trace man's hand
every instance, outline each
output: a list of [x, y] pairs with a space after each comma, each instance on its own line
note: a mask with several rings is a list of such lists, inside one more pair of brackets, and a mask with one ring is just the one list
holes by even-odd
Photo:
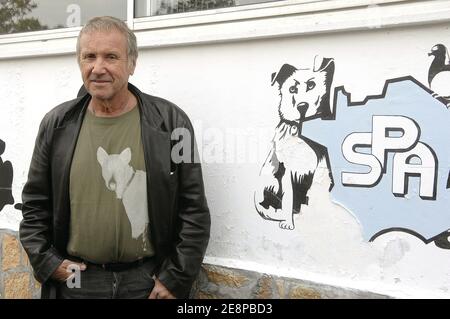
[[51, 276], [52, 279], [62, 282], [65, 282], [73, 273], [72, 269], [76, 268], [74, 267], [79, 267], [80, 271], [84, 271], [87, 267], [86, 265], [82, 263], [78, 263], [67, 259], [65, 259], [59, 266]]
[[148, 299], [176, 299], [174, 295], [172, 295], [166, 287], [156, 278], [154, 278], [155, 282], [154, 288], [153, 289]]

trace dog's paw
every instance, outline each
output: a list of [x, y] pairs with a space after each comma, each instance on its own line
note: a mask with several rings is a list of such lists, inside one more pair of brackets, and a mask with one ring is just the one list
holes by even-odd
[[279, 225], [280, 228], [288, 230], [293, 230], [295, 227], [293, 223], [294, 222], [282, 221], [281, 221]]

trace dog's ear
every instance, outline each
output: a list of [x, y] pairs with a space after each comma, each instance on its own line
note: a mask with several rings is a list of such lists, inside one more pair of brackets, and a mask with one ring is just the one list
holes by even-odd
[[332, 58], [327, 58], [316, 56], [315, 56], [314, 60], [314, 64], [313, 71], [316, 72], [328, 72], [332, 70], [334, 70], [334, 59]]
[[276, 72], [272, 73], [271, 78], [271, 83], [272, 87], [275, 83], [278, 83], [279, 87], [281, 87], [288, 77], [289, 78], [297, 69], [293, 66], [288, 64], [284, 64], [280, 69], [278, 72]]
[[331, 91], [331, 87], [334, 75], [335, 67], [334, 58], [319, 58], [316, 56], [314, 63], [314, 72], [324, 72], [325, 76], [324, 82], [326, 87], [326, 93], [322, 96], [320, 104], [317, 110], [317, 115], [320, 115], [320, 118], [325, 119], [331, 118], [332, 115], [331, 110], [331, 103], [330, 105], [331, 97], [330, 93]]
[[105, 161], [106, 161], [108, 157], [108, 153], [100, 146], [97, 151], [97, 159], [101, 166], [102, 164], [102, 167]]
[[124, 149], [119, 156], [119, 157], [124, 163], [128, 164], [131, 160], [131, 150], [128, 146], [128, 148]]

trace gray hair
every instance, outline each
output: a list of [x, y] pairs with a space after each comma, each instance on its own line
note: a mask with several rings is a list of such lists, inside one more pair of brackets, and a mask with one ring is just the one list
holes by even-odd
[[125, 36], [127, 40], [128, 48], [128, 61], [130, 66], [135, 66], [138, 55], [137, 42], [135, 34], [133, 33], [123, 21], [117, 18], [109, 16], [104, 16], [102, 17], [95, 17], [89, 20], [84, 26], [80, 32], [77, 39], [76, 51], [77, 57], [78, 62], [80, 62], [80, 40], [82, 35], [86, 33], [94, 32], [99, 31], [109, 31], [113, 29], [117, 30]]

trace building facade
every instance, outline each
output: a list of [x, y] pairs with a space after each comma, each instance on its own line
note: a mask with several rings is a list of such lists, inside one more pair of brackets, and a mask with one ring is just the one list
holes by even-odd
[[55, 2], [35, 1], [38, 6], [28, 13], [32, 31], [26, 32], [11, 24], [0, 36], [0, 219], [0, 298], [38, 298], [40, 285], [33, 279], [28, 262], [17, 239], [21, 197], [40, 120], [52, 107], [75, 97], [82, 83], [75, 57], [76, 37], [82, 24], [91, 16], [108, 14], [120, 17], [136, 32], [139, 49], [137, 69], [129, 81], [145, 92], [171, 100], [186, 111], [195, 126], [212, 220], [211, 237], [202, 271], [191, 295], [201, 298], [450, 298], [450, 211], [450, 151], [447, 144], [450, 115], [450, 66], [448, 50], [450, 46], [450, 1], [364, 0], [290, 0], [253, 3], [244, 2], [132, 1], [90, 4], [86, 1]]

